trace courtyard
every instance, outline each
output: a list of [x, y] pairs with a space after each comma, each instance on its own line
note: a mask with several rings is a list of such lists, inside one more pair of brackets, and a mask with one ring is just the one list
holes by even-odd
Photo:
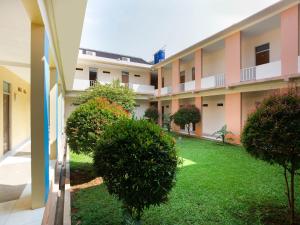
[[[286, 217], [287, 201], [285, 194], [285, 186], [282, 168], [254, 159], [240, 146], [228, 145], [223, 145], [217, 142], [193, 138], [175, 136], [177, 149], [182, 162], [178, 167], [177, 182], [170, 195], [170, 201], [166, 204], [146, 210], [143, 216], [143, 224], [152, 225], [223, 224], [237, 224], [271, 224], [278, 225], [289, 224]], [[73, 187], [72, 200], [72, 224], [105, 224], [109, 225], [120, 224], [122, 220], [121, 203], [115, 198], [108, 194], [105, 186], [100, 178], [96, 178], [93, 174], [92, 158], [85, 155], [77, 155], [72, 152], [70, 161], [71, 165], [71, 183]], [[296, 180], [296, 195], [299, 195], [299, 176]], [[299, 213], [299, 198], [296, 202], [297, 207]]]

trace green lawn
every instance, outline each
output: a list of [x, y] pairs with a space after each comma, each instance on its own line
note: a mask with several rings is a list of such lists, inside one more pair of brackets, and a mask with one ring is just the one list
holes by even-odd
[[[257, 224], [286, 224], [285, 209], [287, 202], [284, 192], [284, 180], [281, 167], [272, 166], [262, 161], [257, 160], [248, 155], [242, 147], [227, 145], [223, 146], [214, 142], [190, 138], [185, 138], [177, 141], [178, 154], [185, 160], [178, 172], [176, 185], [170, 195], [170, 201], [166, 204], [146, 210], [143, 217], [143, 225], [187, 225], [191, 224], [200, 225], [218, 224], [222, 225]], [[72, 224], [82, 224], [86, 225], [101, 224], [119, 225], [121, 221], [121, 214], [120, 203], [106, 191], [105, 185], [102, 185], [81, 190], [74, 194], [72, 200]], [[84, 169], [88, 173], [92, 173], [92, 160], [88, 157], [71, 154], [71, 171]], [[299, 180], [297, 176], [297, 194], [299, 195]], [[300, 201], [296, 200], [299, 207]]]

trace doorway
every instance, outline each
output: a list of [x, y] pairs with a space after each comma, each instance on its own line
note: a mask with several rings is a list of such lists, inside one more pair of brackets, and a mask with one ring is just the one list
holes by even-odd
[[96, 84], [97, 80], [97, 69], [95, 68], [90, 68], [89, 71], [89, 76], [90, 86], [94, 86]]
[[8, 152], [10, 149], [10, 84], [7, 82], [3, 82], [3, 147], [4, 153]]
[[129, 81], [129, 72], [123, 71], [122, 72], [122, 83], [125, 83], [123, 84], [128, 85]]

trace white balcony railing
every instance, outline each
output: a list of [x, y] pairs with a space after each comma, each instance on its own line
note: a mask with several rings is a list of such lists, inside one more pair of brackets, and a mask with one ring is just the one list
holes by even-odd
[[162, 89], [161, 87], [160, 95], [167, 95], [172, 93], [172, 88], [170, 87], [163, 87]]
[[152, 94], [153, 96], [155, 89], [155, 87], [151, 85], [147, 85], [139, 84], [129, 83], [129, 88], [131, 88], [134, 92], [144, 94]]
[[208, 76], [201, 79], [201, 87], [202, 89], [206, 89], [218, 87], [222, 87], [225, 86], [225, 75], [223, 74], [217, 74], [219, 75]]
[[241, 82], [245, 81], [258, 80], [267, 79], [275, 77], [281, 76], [281, 61], [275, 61], [269, 63], [247, 68], [242, 69], [241, 72], [241, 78], [240, 76]]
[[195, 81], [190, 81], [183, 83], [179, 84], [179, 91], [184, 92], [191, 91], [195, 90]]
[[97, 81], [95, 80], [89, 80], [75, 79], [73, 83], [73, 90], [80, 91], [86, 90], [88, 88], [95, 85], [96, 83], [97, 85]]

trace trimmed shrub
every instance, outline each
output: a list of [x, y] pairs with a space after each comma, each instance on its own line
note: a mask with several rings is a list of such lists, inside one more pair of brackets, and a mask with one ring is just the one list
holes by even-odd
[[75, 105], [79, 105], [85, 103], [90, 100], [96, 98], [100, 97], [105, 98], [110, 102], [113, 103], [120, 105], [126, 110], [131, 113], [132, 113], [135, 107], [135, 95], [132, 89], [128, 88], [127, 86], [121, 85], [120, 81], [116, 80], [110, 84], [100, 85], [102, 84], [95, 84], [97, 85], [91, 87], [84, 92], [75, 99], [74, 104]]
[[139, 224], [144, 209], [148, 208], [152, 205], [159, 205], [167, 201], [169, 192], [175, 183], [175, 177], [178, 159], [176, 153], [174, 139], [163, 131], [159, 126], [146, 120], [120, 120], [105, 130], [103, 137], [99, 142], [94, 155], [94, 162], [95, 170], [103, 179], [110, 194], [116, 195], [118, 199], [122, 201], [124, 209], [124, 222], [132, 221]]
[[201, 117], [200, 110], [196, 107], [192, 105], [188, 105], [181, 108], [172, 116], [175, 124], [181, 126], [187, 126], [189, 135], [190, 135], [190, 124], [196, 123], [200, 122]]
[[96, 143], [100, 138], [101, 134], [106, 126], [110, 125], [118, 119], [129, 116], [127, 111], [117, 104], [111, 103], [107, 100], [103, 98], [98, 98], [91, 100], [86, 103], [79, 106], [70, 116], [67, 121], [66, 128], [67, 141], [72, 151], [79, 153], [92, 153], [96, 147]]
[[145, 112], [144, 117], [156, 123], [158, 122], [159, 115], [158, 110], [155, 106], [152, 106], [148, 108]]
[[[283, 167], [287, 190], [286, 191], [289, 204], [291, 224], [294, 224], [295, 199], [294, 182], [296, 172], [300, 166], [300, 97], [293, 93], [288, 93], [290, 94], [272, 96], [268, 98], [258, 107], [256, 111], [249, 116], [242, 134], [242, 142], [247, 151], [253, 156], [273, 164], [278, 164]], [[288, 181], [288, 177], [290, 177], [290, 182]]]

